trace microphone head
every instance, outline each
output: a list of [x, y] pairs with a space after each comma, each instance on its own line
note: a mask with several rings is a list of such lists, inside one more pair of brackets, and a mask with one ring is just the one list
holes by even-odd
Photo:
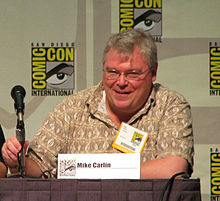
[[20, 95], [24, 98], [26, 94], [26, 93], [25, 89], [21, 86], [19, 85], [17, 85], [13, 87], [11, 91], [11, 97], [15, 100], [17, 95], [19, 95], [20, 97]]
[[24, 109], [25, 105], [23, 101], [24, 98], [26, 94], [25, 90], [22, 86], [18, 85], [14, 87], [13, 87], [11, 91], [11, 95], [14, 100], [14, 106], [18, 116], [19, 112], [20, 113], [24, 114]]

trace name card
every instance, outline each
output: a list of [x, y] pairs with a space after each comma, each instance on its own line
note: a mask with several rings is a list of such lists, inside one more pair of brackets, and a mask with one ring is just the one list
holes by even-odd
[[57, 178], [60, 179], [140, 179], [140, 153], [121, 153], [115, 154], [109, 153], [107, 154], [58, 154], [58, 167]]

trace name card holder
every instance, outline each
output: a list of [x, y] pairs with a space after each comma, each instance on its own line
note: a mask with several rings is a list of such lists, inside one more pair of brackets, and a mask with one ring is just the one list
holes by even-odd
[[57, 178], [60, 179], [117, 179], [140, 179], [140, 153], [123, 153], [113, 154], [109, 153], [107, 154], [58, 154], [58, 171]]

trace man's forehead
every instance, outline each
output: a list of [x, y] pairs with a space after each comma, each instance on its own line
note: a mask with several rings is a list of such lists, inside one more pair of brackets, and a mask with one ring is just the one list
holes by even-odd
[[107, 55], [107, 59], [111, 61], [112, 59], [116, 59], [121, 61], [122, 62], [128, 61], [132, 56], [132, 54], [128, 52], [123, 51], [123, 52], [119, 50], [112, 48], [108, 51]]
[[113, 51], [108, 55], [104, 65], [105, 67], [114, 68], [118, 67], [123, 66], [123, 69], [126, 65], [129, 69], [138, 69], [145, 68], [147, 65], [149, 68], [148, 62], [147, 64], [146, 59], [142, 54], [138, 54], [141, 52], [135, 52], [131, 55], [125, 54], [120, 53], [115, 50], [111, 50]]
[[111, 56], [115, 55], [114, 56], [122, 58], [121, 59], [121, 61], [126, 61], [132, 59], [134, 57], [145, 57], [143, 53], [141, 53], [141, 51], [139, 47], [135, 46], [132, 50], [129, 51], [129, 50], [118, 49], [113, 47], [110, 48], [107, 54], [107, 55]]

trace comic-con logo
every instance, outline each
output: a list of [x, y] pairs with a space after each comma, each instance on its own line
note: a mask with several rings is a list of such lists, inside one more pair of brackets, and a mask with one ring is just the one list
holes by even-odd
[[62, 159], [64, 160], [60, 160], [60, 168], [59, 175], [62, 176], [75, 176], [76, 174], [76, 160], [74, 159]]
[[216, 41], [213, 45], [210, 41], [209, 55], [210, 61], [209, 65], [210, 79], [210, 95], [220, 95], [220, 45], [219, 47]]
[[210, 151], [210, 165], [211, 171], [210, 169], [211, 186], [210, 184], [211, 190], [211, 201], [215, 201], [220, 200], [220, 153], [218, 149], [216, 148], [211, 148]]
[[127, 29], [142, 29], [146, 32], [148, 32], [152, 35], [156, 42], [161, 42], [162, 30], [162, 0], [120, 0], [120, 4], [119, 8], [120, 12], [119, 14], [120, 18], [120, 32], [121, 32]]
[[32, 47], [32, 96], [60, 96], [69, 95], [73, 93], [74, 87], [74, 74], [75, 76], [74, 69], [74, 46], [68, 47], [51, 47]]

